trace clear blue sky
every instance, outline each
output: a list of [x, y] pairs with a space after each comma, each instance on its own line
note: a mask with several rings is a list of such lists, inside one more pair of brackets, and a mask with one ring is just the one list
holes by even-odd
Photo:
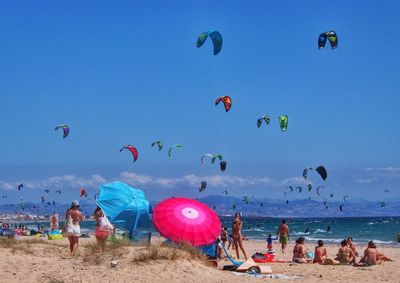
[[[390, 188], [391, 197], [399, 196], [400, 166], [399, 97], [400, 3], [396, 1], [180, 1], [72, 1], [64, 2], [44, 1], [24, 2], [1, 2], [0, 7], [0, 188], [0, 193], [10, 194], [10, 201], [18, 199], [9, 187], [18, 182], [31, 183], [24, 193], [27, 199], [38, 200], [44, 183], [51, 187], [55, 177], [65, 192], [65, 202], [76, 196], [81, 184], [94, 192], [103, 180], [124, 179], [145, 190], [152, 200], [171, 195], [202, 196], [196, 192], [196, 182], [202, 179], [210, 180], [208, 189], [202, 194], [219, 194], [227, 187], [233, 195], [253, 194], [259, 197], [282, 198], [286, 186], [295, 177], [300, 177], [304, 167], [323, 164], [330, 171], [326, 185], [332, 192], [370, 199], [387, 197], [382, 190]], [[211, 42], [198, 49], [194, 46], [198, 34], [209, 29], [220, 30], [224, 40], [221, 53], [213, 57]], [[216, 166], [199, 164], [202, 153], [222, 153], [228, 162], [228, 168], [223, 177]], [[317, 50], [318, 33], [335, 29], [339, 38], [338, 49]], [[167, 146], [176, 143], [184, 144], [184, 150], [176, 153], [172, 161], [168, 160], [167, 149], [159, 152], [149, 146], [153, 141], [162, 139]], [[232, 110], [226, 114], [220, 106], [214, 107], [214, 100], [220, 95], [231, 95], [233, 102]], [[139, 159], [134, 165], [128, 152], [117, 152], [123, 144], [134, 144], [139, 151]], [[280, 133], [277, 118], [281, 113], [289, 116], [288, 132]], [[53, 128], [60, 123], [68, 123], [72, 129], [66, 140]], [[263, 114], [271, 116], [271, 125], [257, 129], [255, 120]], [[316, 176], [311, 176], [314, 185], [323, 184]]]

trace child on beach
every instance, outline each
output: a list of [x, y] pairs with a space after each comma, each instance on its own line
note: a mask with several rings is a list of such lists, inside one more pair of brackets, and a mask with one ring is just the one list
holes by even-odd
[[271, 233], [269, 233], [267, 239], [266, 238], [267, 243], [267, 247], [268, 251], [272, 251], [273, 249], [272, 242], [273, 240], [277, 240], [277, 238], [272, 238]]
[[315, 247], [315, 253], [313, 263], [319, 263], [323, 264], [326, 258], [328, 257], [326, 249], [324, 246], [324, 242], [321, 240], [320, 239], [317, 243], [318, 245], [319, 246]]

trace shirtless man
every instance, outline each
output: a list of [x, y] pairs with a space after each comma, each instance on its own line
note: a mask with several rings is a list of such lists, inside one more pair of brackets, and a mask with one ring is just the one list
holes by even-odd
[[279, 242], [281, 243], [282, 253], [285, 253], [285, 250], [289, 240], [289, 228], [286, 224], [286, 220], [282, 220], [282, 224], [278, 227], [277, 236], [277, 238], [279, 234]]
[[81, 235], [80, 229], [79, 222], [83, 220], [83, 216], [79, 209], [79, 202], [75, 200], [71, 203], [71, 207], [67, 210], [66, 215], [66, 217], [64, 225], [64, 230], [66, 234], [68, 237], [70, 245], [70, 249], [72, 256], [75, 256], [78, 247], [79, 239]]

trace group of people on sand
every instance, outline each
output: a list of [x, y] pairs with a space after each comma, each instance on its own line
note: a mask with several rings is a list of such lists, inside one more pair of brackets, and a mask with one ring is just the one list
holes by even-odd
[[305, 237], [299, 237], [296, 241], [296, 243], [293, 249], [293, 261], [297, 263], [317, 263], [327, 265], [332, 265], [339, 264], [359, 266], [367, 266], [380, 264], [384, 261], [393, 261], [378, 251], [374, 241], [369, 241], [366, 249], [358, 262], [357, 261], [358, 254], [352, 238], [351, 236], [341, 242], [340, 247], [335, 258], [329, 258], [327, 251], [322, 240], [318, 240], [314, 254], [308, 253], [305, 247]]
[[[72, 256], [75, 256], [78, 248], [79, 240], [81, 233], [80, 225], [79, 223], [83, 220], [83, 216], [80, 210], [80, 206], [78, 201], [74, 200], [69, 208], [66, 213], [63, 231], [67, 236], [70, 244], [70, 251]], [[107, 239], [111, 233], [115, 233], [115, 228], [109, 221], [100, 207], [96, 207], [93, 215], [96, 223], [95, 235], [99, 251], [103, 252], [105, 248]]]

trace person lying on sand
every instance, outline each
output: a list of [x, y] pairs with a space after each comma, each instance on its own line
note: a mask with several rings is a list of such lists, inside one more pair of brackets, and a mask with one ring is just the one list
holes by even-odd
[[323, 264], [326, 258], [328, 257], [326, 248], [324, 246], [324, 242], [321, 240], [320, 239], [317, 243], [318, 245], [319, 246], [315, 247], [315, 251], [313, 263], [319, 263]]
[[342, 264], [354, 264], [356, 260], [355, 255], [352, 250], [347, 244], [347, 240], [345, 239], [341, 242], [341, 246], [335, 259], [336, 260], [337, 260]]
[[303, 237], [299, 237], [296, 241], [296, 243], [293, 249], [293, 256], [292, 261], [298, 263], [307, 263], [311, 261], [311, 259], [308, 259], [306, 256], [307, 252], [305, 246], [304, 247], [304, 242], [305, 238]]
[[364, 256], [361, 258], [360, 263], [356, 266], [363, 266], [368, 265], [366, 266], [377, 265], [383, 263], [383, 261], [391, 261], [393, 260], [380, 253], [379, 253], [374, 242], [373, 241], [369, 241], [367, 247], [364, 252]]

